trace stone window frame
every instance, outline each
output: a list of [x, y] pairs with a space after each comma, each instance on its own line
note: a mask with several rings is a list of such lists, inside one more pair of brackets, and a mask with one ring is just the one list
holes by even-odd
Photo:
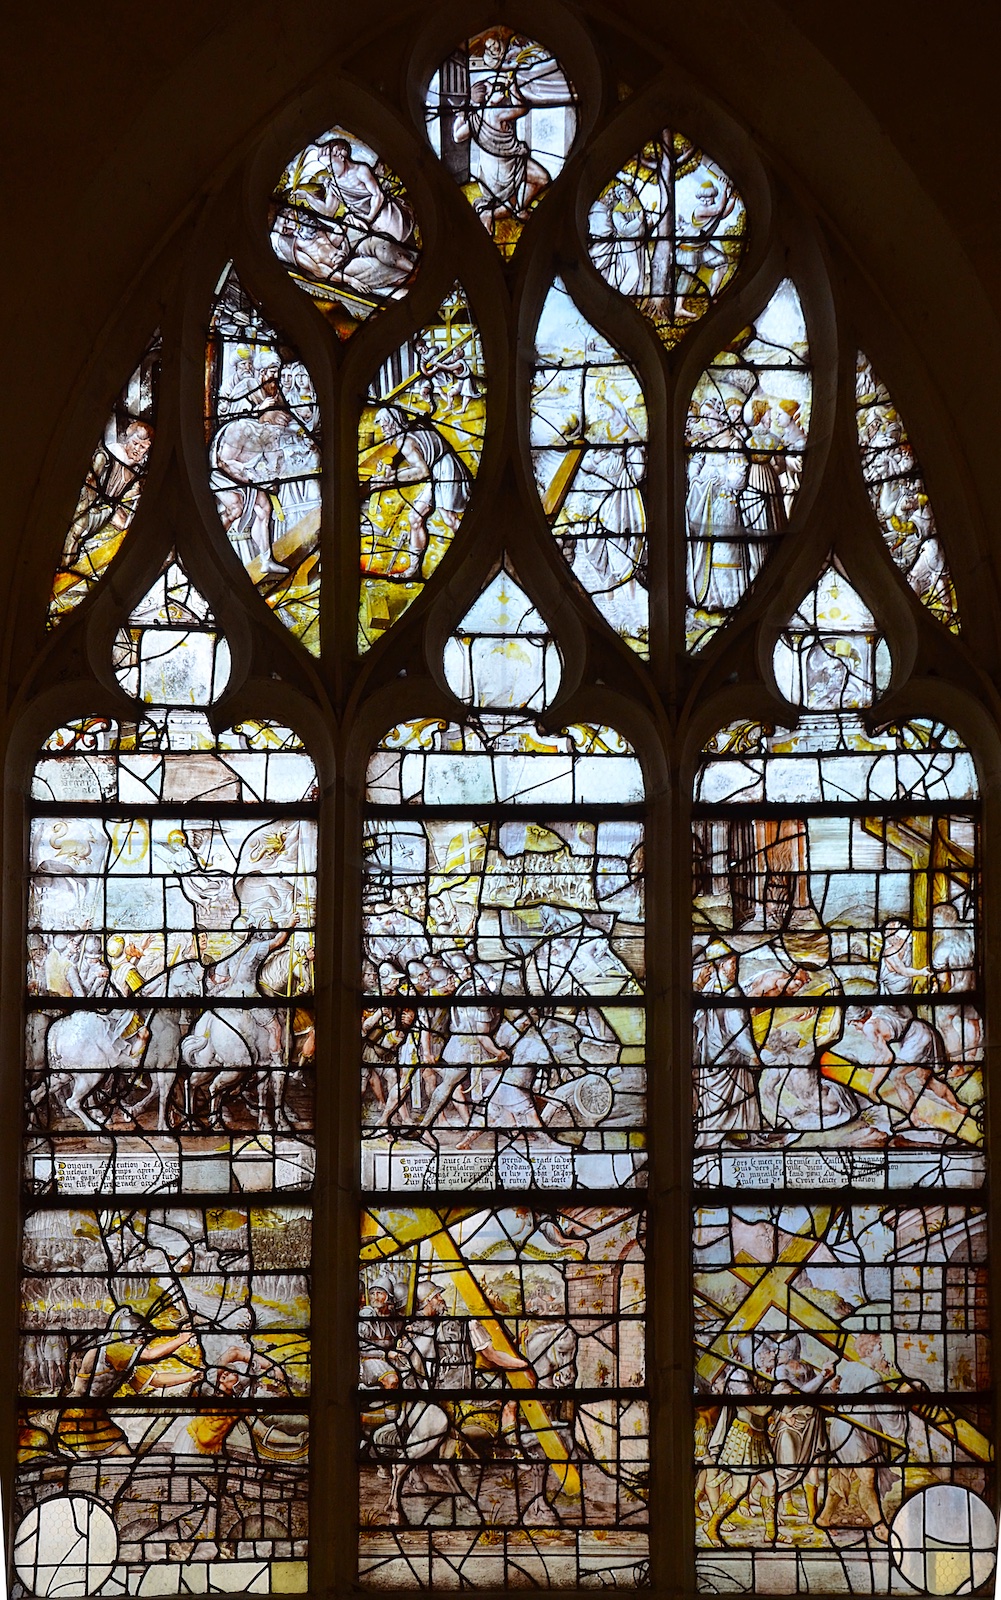
[[[42, 737], [69, 716], [123, 709], [109, 663], [113, 632], [173, 546], [212, 605], [233, 651], [233, 687], [216, 713], [220, 728], [246, 715], [279, 717], [303, 736], [321, 775], [322, 884], [329, 926], [318, 947], [319, 1140], [329, 1165], [316, 1193], [313, 1517], [326, 1531], [314, 1544], [311, 1594], [355, 1594], [355, 1507], [342, 1482], [355, 1457], [354, 1383], [358, 1085], [356, 1032], [361, 792], [366, 749], [399, 716], [456, 709], [440, 671], [440, 646], [504, 545], [560, 642], [565, 674], [558, 715], [599, 717], [632, 739], [646, 769], [650, 833], [652, 1054], [679, 1067], [651, 1077], [651, 1125], [657, 1129], [649, 1195], [654, 1255], [650, 1339], [654, 1456], [650, 1515], [654, 1538], [651, 1585], [658, 1595], [693, 1595], [688, 1189], [690, 1090], [688, 1067], [689, 808], [693, 771], [704, 739], [729, 720], [777, 711], [769, 657], [777, 630], [835, 549], [887, 636], [895, 669], [883, 711], [942, 718], [967, 739], [980, 765], [985, 831], [985, 990], [1001, 977], [1001, 903], [989, 843], [998, 825], [1001, 743], [995, 688], [997, 585], [961, 446], [962, 405], [943, 401], [919, 351], [887, 308], [885, 268], [872, 280], [840, 230], [771, 141], [754, 138], [753, 94], [738, 94], [739, 45], [699, 82], [659, 48], [654, 73], [621, 102], [615, 84], [641, 61], [638, 43], [603, 51], [614, 30], [608, 10], [591, 5], [586, 23], [553, 0], [504, 7], [503, 20], [541, 37], [563, 59], [583, 101], [578, 151], [529, 225], [508, 271], [425, 145], [413, 108], [422, 84], [458, 34], [498, 19], [474, 2], [461, 29], [454, 7], [411, 9], [393, 67], [357, 48], [319, 69], [303, 54], [298, 88], [258, 111], [268, 126], [241, 133], [237, 145], [131, 293], [66, 404], [26, 527], [9, 651], [14, 673], [5, 784], [4, 842], [11, 886], [23, 860], [26, 782]], [[681, 422], [693, 382], [727, 336], [762, 306], [789, 263], [814, 331], [817, 398], [810, 461], [792, 527], [733, 622], [694, 658], [679, 647], [683, 593]], [[358, 413], [368, 374], [436, 306], [452, 279], [456, 237], [462, 237], [463, 283], [482, 331], [494, 417], [469, 514], [437, 575], [376, 651], [355, 655], [356, 515], [354, 456]], [[202, 356], [211, 289], [230, 255], [271, 318], [300, 348], [328, 418], [324, 444], [325, 658], [311, 661], [254, 595], [219, 528], [204, 468]], [[636, 660], [567, 581], [531, 482], [526, 435], [530, 333], [552, 274], [580, 262], [573, 289], [585, 313], [638, 366], [650, 413], [651, 611], [664, 619], [648, 667]], [[703, 141], [741, 187], [751, 217], [751, 249], [732, 288], [670, 355], [586, 265], [581, 230], [589, 201], [623, 158], [666, 119]], [[335, 118], [371, 140], [409, 187], [425, 234], [424, 265], [412, 293], [340, 346], [271, 256], [261, 220], [267, 194], [285, 158]], [[141, 508], [107, 579], [50, 634], [43, 624], [52, 572], [99, 422], [158, 321], [165, 337], [158, 437]], [[884, 548], [858, 470], [853, 411], [854, 352], [860, 342], [906, 416], [934, 503], [958, 591], [963, 632], [955, 639], [911, 597]], [[0, 1196], [8, 1308], [16, 1306], [23, 892], [7, 893], [3, 912], [4, 1181]], [[3, 1370], [15, 1392], [16, 1329], [12, 1310], [1, 1329]], [[9, 1483], [13, 1445], [5, 1439], [0, 1457]], [[713, 94], [744, 108], [745, 128]], [[517, 316], [498, 286], [507, 279], [517, 299]], [[989, 1155], [1001, 1137], [992, 1121]]]

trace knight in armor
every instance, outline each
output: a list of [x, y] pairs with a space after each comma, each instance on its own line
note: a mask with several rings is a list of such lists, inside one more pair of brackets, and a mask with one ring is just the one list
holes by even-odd
[[387, 1276], [379, 1276], [368, 1284], [367, 1303], [359, 1312], [360, 1383], [362, 1387], [376, 1387], [394, 1370], [388, 1355], [395, 1347], [403, 1327], [397, 1285]]

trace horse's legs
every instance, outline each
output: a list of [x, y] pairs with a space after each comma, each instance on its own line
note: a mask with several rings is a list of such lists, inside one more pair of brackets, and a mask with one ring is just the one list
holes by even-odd
[[83, 1102], [91, 1096], [97, 1089], [104, 1076], [103, 1070], [96, 1073], [89, 1073], [68, 1078], [70, 1090], [65, 1103], [66, 1110], [75, 1115], [89, 1131], [101, 1131], [102, 1125], [91, 1117], [84, 1108]]
[[385, 1510], [391, 1523], [396, 1525], [402, 1521], [402, 1491], [404, 1482], [413, 1464], [408, 1461], [399, 1461], [392, 1464], [390, 1491]]
[[231, 1070], [216, 1074], [212, 1079], [209, 1094], [211, 1117], [216, 1120], [220, 1116], [223, 1098], [227, 1091], [240, 1081], [242, 1075], [240, 1071]]

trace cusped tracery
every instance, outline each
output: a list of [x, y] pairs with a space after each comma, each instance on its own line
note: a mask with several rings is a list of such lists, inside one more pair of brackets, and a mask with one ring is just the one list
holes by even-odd
[[377, 642], [415, 600], [450, 547], [465, 513], [482, 453], [486, 420], [486, 375], [479, 331], [460, 284], [454, 285], [431, 322], [410, 337], [380, 366], [370, 385], [360, 422], [359, 451], [361, 596], [359, 618], [359, 647], [363, 652]]
[[[143, 353], [94, 452], [48, 603], [49, 628], [105, 576], [138, 512], [115, 632], [114, 590], [45, 642], [30, 693], [68, 699], [33, 765], [27, 794], [17, 1467], [12, 1489], [14, 1600], [164, 1594], [623, 1588], [777, 1596], [971, 1592], [990, 1575], [996, 1494], [987, 1246], [986, 1037], [980, 780], [973, 750], [942, 717], [955, 643], [910, 606], [936, 662], [933, 716], [882, 618], [900, 582], [954, 634], [957, 598], [923, 474], [892, 397], [859, 353], [856, 414], [862, 474], [895, 574], [867, 511], [816, 544], [850, 452], [823, 469], [812, 398], [844, 388], [802, 305], [831, 308], [819, 254], [801, 285], [774, 264], [802, 229], [787, 187], [781, 236], [761, 240], [754, 314], [733, 304], [753, 225], [734, 176], [676, 126], [695, 105], [633, 75], [624, 41], [606, 31], [605, 90], [624, 72], [661, 111], [631, 134], [614, 177], [573, 190], [581, 121], [605, 118], [581, 170], [594, 172], [621, 113], [585, 100], [585, 20], [571, 48], [554, 8], [547, 44], [481, 13], [446, 59], [407, 49], [404, 18], [372, 70], [371, 139], [331, 126], [292, 157], [251, 237], [235, 238], [207, 309], [201, 256], [184, 264], [185, 298], [164, 305], [166, 381], [157, 418], [160, 336]], [[336, 1187], [334, 1133], [314, 1121], [316, 1083], [355, 1074], [355, 1177], [341, 1195], [360, 1253], [325, 1262], [324, 1308], [349, 1299], [358, 1343], [323, 1335], [357, 1403], [336, 1405], [326, 1359], [311, 1401], [312, 1190]], [[189, 328], [207, 314], [203, 447], [155, 456], [163, 502], [149, 505], [153, 436], [190, 438]], [[651, 1405], [670, 1393], [647, 1343], [648, 1271], [655, 1266], [665, 1352], [691, 1390], [665, 1440], [651, 1441]], [[309, 1491], [354, 1458], [353, 1487], [309, 1566]], [[259, 151], [206, 203], [214, 240], [255, 190]], [[681, 1484], [696, 1548], [649, 1526], [648, 1498]], [[402, 84], [425, 85], [415, 166], [388, 101]], [[330, 745], [322, 783], [335, 825], [319, 836], [320, 772], [293, 725], [301, 715]], [[814, 564], [784, 622], [773, 610], [784, 555]], [[422, 238], [412, 197], [382, 151], [420, 176]], [[315, 960], [329, 973], [326, 1034], [313, 997]], [[203, 552], [195, 521], [165, 532], [192, 502], [209, 508]], [[335, 898], [317, 906], [320, 858]]]
[[856, 400], [858, 437], [863, 471], [870, 499], [890, 554], [917, 598], [952, 632], [959, 632], [960, 620], [954, 584], [921, 468], [896, 405], [863, 352], [857, 354]]
[[411, 202], [402, 181], [371, 147], [354, 134], [336, 125], [299, 150], [282, 175], [272, 197], [269, 228], [272, 249], [298, 287], [310, 296], [344, 340], [387, 302], [403, 298], [415, 277], [421, 248], [420, 234]]
[[545, 46], [505, 26], [494, 26], [462, 43], [441, 65], [427, 88], [425, 112], [429, 140], [444, 166], [457, 183], [505, 258], [512, 255], [526, 220], [563, 167], [574, 140], [578, 121], [576, 95], [558, 59]]
[[811, 418], [812, 372], [806, 324], [799, 296], [791, 279], [783, 280], [753, 324], [743, 329], [718, 355], [694, 387], [685, 426], [687, 469], [686, 521], [688, 542], [686, 635], [689, 650], [699, 650], [727, 620], [753, 583], [791, 516], [800, 483]]
[[140, 503], [154, 439], [162, 339], [156, 333], [117, 400], [90, 462], [54, 578], [47, 620], [50, 627], [82, 601], [103, 576], [124, 540]]
[[630, 299], [649, 320], [668, 349], [676, 345], [688, 329], [706, 313], [737, 272], [747, 244], [747, 217], [743, 201], [732, 180], [718, 163], [683, 133], [665, 127], [629, 159], [602, 190], [588, 213], [588, 252], [596, 269], [611, 287]]
[[647, 587], [647, 543], [646, 478], [648, 430], [645, 397], [635, 370], [579, 310], [558, 278], [546, 298], [537, 329], [531, 400], [531, 448], [536, 485], [556, 542], [572, 573], [612, 629], [641, 657], [648, 654], [649, 606]]
[[206, 426], [210, 485], [225, 532], [259, 593], [287, 628], [314, 654], [319, 654], [321, 470], [321, 431], [319, 405], [309, 372], [300, 356], [266, 320], [229, 263], [223, 275], [212, 306], [206, 358]]

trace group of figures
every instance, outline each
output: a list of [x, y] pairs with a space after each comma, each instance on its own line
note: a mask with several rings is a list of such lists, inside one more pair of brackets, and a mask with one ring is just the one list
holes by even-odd
[[[776, 641], [773, 666], [780, 689], [801, 711], [795, 730], [734, 723], [710, 740], [698, 775], [694, 821], [694, 1177], [706, 1196], [695, 1220], [696, 1484], [700, 1580], [708, 1587], [788, 1591], [892, 1589], [919, 1495], [955, 1494], [966, 1522], [994, 1496], [987, 1409], [992, 1369], [985, 1298], [986, 1214], [976, 1202], [984, 1180], [978, 784], [969, 754], [953, 731], [925, 720], [879, 729], [864, 718], [890, 677], [889, 655], [872, 615], [837, 563], [830, 564]], [[867, 1203], [818, 1204], [816, 1193], [846, 1187]], [[933, 1189], [950, 1191], [949, 1204], [914, 1199]]]
[[202, 1010], [150, 1004], [139, 1009], [31, 1011], [27, 1028], [26, 1179], [36, 1192], [80, 1193], [110, 1182], [126, 1190], [155, 1192], [191, 1188], [247, 1191], [277, 1187], [308, 1187], [312, 1176], [313, 1074], [314, 1025], [311, 1009], [285, 1006]]
[[427, 996], [567, 995], [636, 995], [640, 990], [636, 972], [642, 972], [642, 829], [640, 823], [548, 819], [545, 823], [518, 818], [497, 823], [445, 816], [419, 820], [372, 820], [366, 835], [366, 989], [382, 996], [395, 994], [404, 975], [414, 978]]
[[931, 503], [917, 458], [896, 406], [863, 352], [858, 352], [856, 388], [857, 424], [863, 471], [872, 504], [891, 555], [919, 600], [953, 632], [959, 629], [957, 597]]
[[366, 143], [342, 128], [334, 127], [303, 148], [284, 172], [272, 198], [270, 234], [272, 248], [296, 284], [315, 301], [344, 339], [386, 301], [403, 297], [415, 276], [421, 244], [412, 205], [400, 180]]
[[789, 1200], [784, 1206], [699, 1210], [695, 1218], [696, 1384], [700, 1399], [696, 1423], [696, 1510], [704, 1546], [749, 1545], [756, 1551], [788, 1545], [834, 1554], [857, 1551], [861, 1531], [873, 1548], [889, 1543], [889, 1525], [909, 1491], [946, 1480], [983, 1494], [988, 1488], [991, 1451], [980, 1406], [942, 1405], [943, 1393], [974, 1396], [989, 1386], [985, 1279], [986, 1223], [985, 1212], [957, 1206], [809, 1206]]
[[676, 344], [690, 325], [703, 316], [737, 271], [746, 245], [746, 214], [740, 194], [721, 166], [682, 133], [664, 129], [659, 137], [646, 143], [601, 191], [588, 216], [588, 248], [593, 265], [610, 286], [632, 300], [653, 325], [668, 348]]
[[[694, 1024], [697, 1144], [699, 1149], [827, 1151], [894, 1149], [893, 1165], [902, 1173], [927, 1169], [927, 1157], [907, 1150], [948, 1152], [957, 1171], [977, 1169], [983, 1137], [981, 1068], [983, 1031], [978, 1007], [961, 996], [971, 988], [972, 931], [949, 902], [938, 908], [931, 935], [932, 965], [915, 969], [912, 932], [900, 918], [889, 919], [873, 941], [879, 946], [878, 961], [851, 959], [850, 941], [819, 934], [770, 938], [764, 933], [698, 941], [694, 979], [698, 1001]], [[913, 978], [935, 985], [956, 983], [936, 1004], [922, 1004], [910, 987], [880, 994], [881, 982]], [[882, 1164], [873, 1156], [856, 1170], [875, 1170]], [[870, 973], [873, 993], [865, 997], [860, 987]], [[833, 1154], [826, 1164], [833, 1175], [841, 1165]], [[805, 1174], [811, 1163], [797, 1161]]]
[[688, 539], [688, 595], [687, 640], [690, 649], [698, 649], [727, 621], [753, 582], [788, 521], [799, 486], [810, 421], [812, 385], [805, 319], [794, 284], [786, 278], [752, 326], [747, 328], [719, 355], [697, 383], [691, 399], [685, 433], [688, 473], [686, 516]]
[[[873, 616], [833, 555], [776, 640], [771, 667], [794, 727], [733, 720], [706, 743], [697, 767], [692, 828], [693, 1461], [697, 1583], [704, 1591], [791, 1594], [970, 1588], [994, 1526], [987, 1310], [978, 785], [970, 751], [938, 721], [878, 725], [892, 662]], [[231, 652], [206, 602], [173, 556], [115, 635], [110, 666], [134, 718], [71, 715], [38, 756], [29, 829], [21, 1391], [14, 1596], [305, 1591], [318, 784], [313, 763], [291, 730], [261, 719], [219, 732], [209, 714], [229, 684]], [[633, 746], [604, 722], [552, 726], [565, 649], [501, 550], [439, 659], [454, 711], [397, 722], [370, 755], [361, 836], [360, 1068], [359, 1581], [365, 1588], [639, 1588], [648, 1583], [649, 1401], [645, 1309], [646, 1066], [644, 780]], [[749, 221], [735, 181], [662, 113], [650, 136], [587, 202], [586, 259], [545, 285], [526, 381], [532, 473], [552, 542], [620, 666], [652, 656], [674, 531], [652, 542], [650, 483], [672, 481], [666, 450], [684, 460], [685, 635], [692, 654], [725, 629], [801, 510], [814, 389], [810, 335], [797, 284], [783, 276], [761, 308], [700, 373], [679, 435], [652, 441], [643, 383], [727, 290], [745, 258]], [[275, 620], [320, 656], [324, 445], [359, 408], [357, 459], [336, 499], [357, 495], [358, 654], [374, 649], [434, 578], [471, 510], [485, 439], [488, 387], [480, 325], [455, 269], [357, 374], [330, 347], [411, 292], [424, 250], [414, 200], [378, 150], [337, 124], [298, 151], [273, 190], [267, 224], [273, 256], [316, 310], [298, 305], [313, 372], [229, 261], [208, 306], [202, 499]], [[465, 39], [424, 83], [424, 128], [447, 176], [438, 192], [482, 284], [515, 250], [569, 158], [578, 129], [578, 95], [550, 49], [506, 26]], [[123, 545], [154, 459], [159, 337], [124, 386], [87, 471], [54, 581], [50, 625], [85, 599]], [[921, 469], [892, 397], [860, 353], [855, 397], [861, 478], [888, 552], [915, 599], [955, 632], [957, 601]], [[960, 1565], [928, 1576], [927, 1554], [948, 1516], [961, 1531]], [[453, 178], [487, 233], [458, 214]], [[583, 679], [613, 705], [615, 677]]]
[[[784, 279], [756, 320], [729, 343], [695, 385], [686, 422], [687, 646], [698, 651], [723, 627], [749, 590], [794, 511], [811, 424], [812, 369], [805, 317], [792, 279]], [[211, 313], [206, 372], [210, 485], [225, 532], [258, 590], [285, 626], [314, 654], [320, 651], [321, 408], [306, 364], [262, 314], [229, 263], [220, 281]], [[359, 432], [361, 574], [358, 649], [370, 649], [412, 604], [450, 546], [470, 500], [484, 438], [486, 378], [478, 328], [458, 284], [430, 323], [383, 363], [369, 387]], [[574, 576], [610, 627], [641, 657], [649, 653], [646, 402], [635, 369], [582, 314], [558, 278], [545, 301], [537, 330], [531, 404], [531, 449], [537, 487], [559, 549]], [[738, 270], [746, 245], [746, 214], [740, 194], [721, 166], [681, 132], [664, 130], [629, 159], [594, 201], [587, 224], [590, 259], [611, 288], [637, 305], [670, 348], [711, 307]], [[527, 216], [563, 165], [576, 129], [575, 97], [557, 60], [535, 42], [500, 27], [469, 41], [443, 64], [428, 88], [427, 115], [431, 142], [506, 255], [513, 249]], [[337, 126], [297, 153], [272, 196], [271, 243], [281, 262], [346, 337], [373, 312], [410, 291], [421, 248], [413, 207], [400, 180], [365, 142]], [[56, 577], [49, 621], [79, 603], [113, 559], [138, 505], [153, 438], [160, 341], [154, 340], [116, 405], [87, 475]], [[955, 591], [920, 468], [892, 399], [861, 352], [858, 359], [858, 436], [865, 482], [891, 555], [917, 598], [954, 631], [959, 626]]]
[[[363, 1012], [363, 1103], [366, 1174], [377, 1188], [393, 1174], [393, 1187], [441, 1187], [478, 1186], [613, 1187], [636, 1182], [642, 1162], [644, 1107], [643, 1061], [644, 1013], [640, 1007], [490, 1006], [477, 999], [426, 1005], [436, 966], [413, 961], [389, 1001]], [[444, 999], [463, 988], [455, 971], [441, 966], [437, 974]]]
[[[575, 1167], [599, 1185], [614, 1186], [634, 1170], [633, 1137], [642, 1125], [643, 1017], [635, 1005], [570, 1004], [578, 996], [638, 996], [641, 961], [640, 824], [513, 820], [496, 824], [436, 816], [422, 821], [371, 821], [366, 839], [366, 986], [375, 997], [363, 1016], [366, 1140], [376, 1167], [411, 1186], [451, 1174], [451, 1182], [571, 1184]], [[553, 1004], [506, 1002], [506, 996], [553, 996]]]
[[[285, 748], [289, 732], [264, 723], [234, 730], [218, 744], [202, 715], [184, 712], [184, 726], [147, 726], [148, 747], [108, 723], [59, 729], [38, 767], [37, 791], [52, 796], [51, 810], [32, 821], [27, 987], [43, 1006], [29, 1017], [29, 1131], [54, 1135], [31, 1143], [29, 1159], [33, 1180], [73, 1189], [76, 1166], [83, 1187], [97, 1159], [127, 1163], [155, 1187], [168, 1183], [182, 1156], [208, 1173], [219, 1140], [234, 1158], [238, 1148], [229, 1133], [288, 1134], [312, 1124], [312, 968], [315, 901], [315, 823], [301, 815], [239, 818], [240, 800], [262, 789], [301, 795], [309, 759]], [[123, 810], [105, 817], [67, 806], [85, 785]], [[310, 1165], [306, 1146], [286, 1140], [283, 1161]], [[171, 814], [171, 804], [205, 801], [205, 817]], [[243, 1143], [243, 1169], [247, 1175], [266, 1152]], [[179, 1129], [206, 1137], [189, 1148]], [[107, 1139], [63, 1138], [86, 1129]], [[210, 814], [223, 801], [231, 814]], [[277, 774], [284, 756], [294, 768]]]
[[[513, 1571], [541, 1578], [556, 1557], [576, 1558], [582, 1579], [610, 1560], [627, 1582], [643, 1555], [648, 1425], [644, 1401], [644, 1258], [641, 1214], [627, 1206], [590, 1204], [557, 1211], [522, 1206], [482, 1210], [371, 1209], [363, 1219], [359, 1346], [362, 1417], [362, 1573], [370, 1582], [393, 1581], [401, 1555], [437, 1566], [449, 1560], [467, 1582], [493, 1586], [510, 1582]], [[378, 1529], [402, 1529], [388, 1538]]]
[[885, 1173], [896, 1186], [952, 1171], [954, 1184], [981, 1173], [983, 1028], [979, 998], [977, 924], [979, 893], [975, 775], [967, 755], [950, 731], [923, 722], [871, 733], [861, 720], [888, 667], [870, 613], [837, 568], [831, 567], [776, 645], [776, 671], [787, 694], [807, 707], [795, 732], [733, 727], [719, 735], [702, 768], [693, 833], [695, 886], [694, 1031], [697, 1147], [719, 1152], [710, 1165], [719, 1176], [741, 1172], [739, 1149], [771, 1153], [766, 1168], [822, 1172]]
[[[126, 1452], [127, 1438], [102, 1411], [114, 1401], [171, 1392], [175, 1398], [233, 1397], [281, 1399], [308, 1394], [308, 1209], [239, 1206], [214, 1209], [176, 1206], [163, 1209], [35, 1211], [25, 1227], [22, 1362], [22, 1394], [62, 1404], [48, 1444], [51, 1453], [76, 1460]], [[193, 1453], [185, 1435], [197, 1440], [197, 1431], [173, 1428], [169, 1447]], [[217, 1440], [201, 1439], [201, 1445], [222, 1448], [226, 1431]], [[162, 1451], [166, 1434], [162, 1419], [156, 1436]], [[42, 1455], [42, 1441], [32, 1440], [32, 1458]], [[230, 1427], [240, 1421], [240, 1412], [232, 1411]]]
[[[458, 625], [443, 654], [447, 682], [470, 709], [468, 720], [400, 723], [381, 741], [369, 764], [364, 883], [362, 1052], [364, 1216], [359, 1364], [362, 1420], [362, 1580], [378, 1588], [436, 1584], [600, 1586], [607, 1576], [629, 1588], [646, 1581], [648, 1434], [643, 1276], [645, 1069], [642, 777], [630, 746], [610, 728], [582, 724], [551, 734], [535, 721], [559, 691], [561, 666], [546, 626], [509, 566], [501, 563]], [[415, 1207], [414, 1190], [476, 1192], [476, 1206]], [[523, 1202], [524, 1191], [544, 1191], [546, 1207]]]
[[[793, 512], [809, 433], [812, 385], [806, 324], [795, 286], [786, 278], [757, 319], [723, 350], [695, 387], [687, 418], [688, 648], [702, 648], [743, 599]], [[319, 652], [320, 410], [307, 367], [247, 295], [230, 263], [216, 292], [206, 358], [210, 483], [226, 533], [265, 601], [308, 650]], [[403, 344], [370, 385], [360, 431], [361, 543], [360, 650], [370, 648], [412, 603], [452, 542], [470, 497], [483, 442], [485, 377], [476, 323], [457, 285], [429, 326]], [[532, 450], [537, 486], [560, 549], [575, 577], [614, 631], [642, 657], [648, 653], [649, 619], [645, 495], [647, 428], [644, 396], [633, 368], [582, 315], [558, 279], [540, 318], [532, 392]], [[601, 190], [588, 214], [588, 249], [593, 266], [611, 288], [637, 306], [669, 348], [715, 303], [738, 271], [747, 243], [747, 216], [741, 195], [721, 164], [679, 130], [663, 129], [639, 149]], [[424, 102], [429, 139], [503, 253], [510, 256], [529, 215], [566, 162], [577, 128], [576, 97], [563, 69], [546, 47], [505, 27], [466, 40], [431, 77]], [[422, 246], [413, 206], [401, 180], [366, 142], [338, 125], [297, 152], [271, 197], [270, 238], [278, 259], [345, 338], [382, 306], [409, 293]], [[888, 393], [861, 352], [858, 359], [858, 432], [864, 477], [891, 555], [920, 601], [953, 630], [959, 628], [956, 597], [930, 500], [908, 436]], [[116, 553], [137, 507], [152, 443], [160, 340], [155, 339], [119, 399], [89, 469], [56, 577], [49, 621], [79, 603]]]
[[32, 1213], [24, 1222], [23, 1247], [19, 1509], [63, 1506], [80, 1494], [93, 1496], [112, 1516], [118, 1574], [149, 1560], [151, 1545], [179, 1579], [185, 1552], [204, 1564], [233, 1559], [239, 1545], [261, 1540], [247, 1576], [268, 1573], [273, 1560], [289, 1568], [305, 1554], [306, 1516], [304, 1469], [308, 1448], [308, 1418], [301, 1405], [309, 1390], [309, 1215], [305, 1208], [207, 1208], [178, 1206], [163, 1209], [61, 1210]]
[[[23, 1228], [21, 1393], [16, 1562], [23, 1592], [55, 1593], [63, 1570], [74, 1594], [111, 1582], [116, 1593], [136, 1592], [152, 1563], [176, 1592], [214, 1584], [286, 1590], [305, 1587], [307, 1503], [313, 1016], [311, 1001], [316, 895], [316, 770], [295, 734], [275, 723], [248, 720], [217, 735], [207, 713], [229, 678], [229, 652], [207, 604], [172, 557], [121, 628], [112, 667], [137, 707], [133, 722], [87, 717], [55, 730], [38, 758], [33, 781], [28, 915], [24, 1175], [27, 1193], [47, 1195], [46, 1209], [30, 1210]], [[67, 1530], [82, 1527], [86, 1572]]]
[[311, 987], [312, 925], [315, 900], [315, 831], [302, 821], [181, 818], [169, 815], [149, 818], [65, 815], [36, 817], [32, 832], [29, 962], [29, 991], [36, 995], [170, 997], [222, 999], [297, 995]]

